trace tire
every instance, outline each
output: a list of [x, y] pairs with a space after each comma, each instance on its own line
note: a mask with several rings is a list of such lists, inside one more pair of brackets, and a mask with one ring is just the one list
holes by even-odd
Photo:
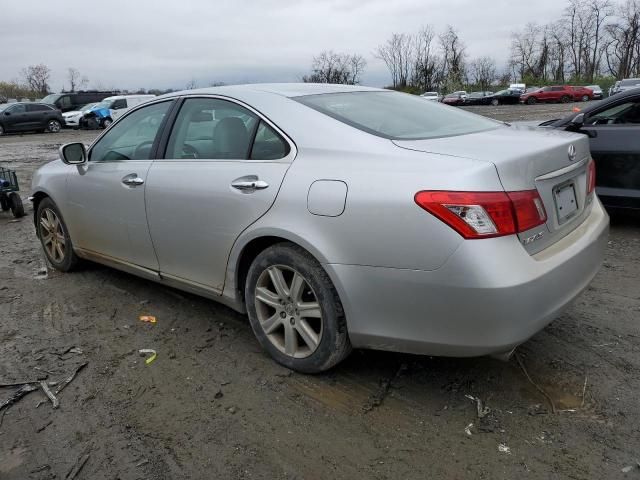
[[[65, 272], [71, 271], [80, 263], [78, 258], [73, 250], [73, 246], [65, 223], [55, 203], [49, 198], [45, 198], [38, 205], [36, 217], [36, 223], [37, 235], [43, 247], [43, 249], [48, 260], [55, 269]], [[55, 237], [57, 243], [63, 243], [62, 248], [63, 255], [55, 246], [56, 243], [46, 242], [48, 234], [53, 229], [57, 234]], [[58, 221], [59, 228], [58, 229], [50, 214], [53, 214]], [[46, 223], [51, 228], [45, 228], [43, 221], [43, 215]]]
[[537, 103], [537, 99], [534, 97], [529, 97], [526, 102], [529, 105], [533, 105]]
[[4, 126], [3, 128], [2, 124], [0, 124], [0, 136], [4, 135], [5, 131]]
[[110, 118], [105, 118], [102, 122], [102, 128], [108, 128], [113, 122], [114, 121]]
[[560, 103], [561, 103], [565, 104], [570, 102], [571, 100], [571, 98], [569, 96], [565, 95], [560, 98]]
[[56, 133], [60, 131], [62, 127], [61, 123], [57, 120], [53, 119], [47, 122], [47, 125], [46, 130], [51, 133]]
[[10, 207], [13, 215], [15, 218], [19, 218], [25, 215], [24, 207], [21, 198], [17, 192], [10, 193], [8, 198]]
[[[277, 362], [290, 369], [304, 373], [318, 373], [333, 367], [345, 358], [351, 350], [343, 308], [337, 293], [327, 273], [317, 261], [305, 250], [291, 243], [283, 242], [267, 248], [256, 257], [249, 269], [245, 289], [245, 300], [250, 323], [256, 337], [261, 345]], [[297, 298], [291, 298], [292, 288], [298, 291]], [[278, 288], [273, 278], [280, 279]], [[257, 291], [263, 300], [255, 297]], [[304, 310], [300, 306], [307, 304]]]
[[498, 99], [492, 99], [491, 101], [491, 105], [494, 106], [499, 106], [500, 103]]
[[9, 198], [4, 194], [0, 194], [0, 210], [4, 211], [8, 211], [10, 208]]
[[583, 101], [581, 102], [586, 102], [590, 99], [588, 95], [583, 95], [581, 99]]

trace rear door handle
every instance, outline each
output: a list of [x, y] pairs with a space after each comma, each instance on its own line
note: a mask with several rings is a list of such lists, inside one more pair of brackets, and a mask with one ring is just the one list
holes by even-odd
[[251, 192], [256, 190], [260, 190], [268, 188], [269, 184], [265, 181], [261, 180], [255, 175], [240, 177], [232, 182], [231, 185], [232, 187], [241, 191], [247, 192]]
[[137, 173], [133, 173], [123, 177], [122, 182], [124, 185], [131, 186], [138, 186], [144, 184], [144, 179], [138, 177]]

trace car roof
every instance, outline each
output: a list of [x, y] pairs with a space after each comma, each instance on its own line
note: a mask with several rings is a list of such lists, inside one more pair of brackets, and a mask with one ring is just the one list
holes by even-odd
[[293, 83], [268, 83], [263, 84], [252, 84], [212, 87], [174, 92], [164, 96], [177, 96], [191, 94], [216, 94], [233, 96], [236, 95], [241, 96], [246, 93], [251, 92], [265, 92], [290, 98], [308, 95], [320, 94], [339, 93], [362, 91], [385, 91], [382, 89], [370, 87], [335, 84]]

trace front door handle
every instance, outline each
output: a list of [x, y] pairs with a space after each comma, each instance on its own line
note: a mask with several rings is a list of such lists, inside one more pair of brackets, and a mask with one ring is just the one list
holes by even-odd
[[260, 179], [254, 175], [239, 178], [233, 181], [230, 185], [234, 188], [244, 192], [252, 192], [258, 190], [266, 189], [270, 185], [266, 182]]
[[137, 186], [144, 184], [144, 179], [138, 177], [137, 173], [133, 173], [123, 177], [122, 182], [124, 185], [136, 187]]

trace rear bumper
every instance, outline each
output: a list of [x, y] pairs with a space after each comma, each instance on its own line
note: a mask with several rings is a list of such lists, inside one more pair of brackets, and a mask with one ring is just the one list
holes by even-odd
[[559, 315], [591, 281], [600, 267], [608, 239], [608, 216], [597, 199], [588, 218], [570, 234], [536, 255], [530, 256], [514, 236], [463, 242], [460, 247], [440, 269], [427, 271], [330, 264], [325, 266], [338, 290], [345, 310], [351, 342], [356, 347], [445, 356], [476, 356], [507, 351], [527, 340]]

